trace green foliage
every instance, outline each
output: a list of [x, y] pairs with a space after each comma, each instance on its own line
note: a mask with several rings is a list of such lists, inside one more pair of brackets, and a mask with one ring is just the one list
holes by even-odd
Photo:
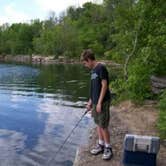
[[19, 54], [27, 54], [32, 53], [33, 47], [33, 38], [39, 35], [39, 31], [41, 27], [40, 23], [36, 21], [33, 21], [35, 22], [31, 25], [27, 24], [20, 24], [22, 23], [17, 24], [13, 24], [10, 26], [4, 27], [4, 29], [2, 25], [1, 30], [1, 35], [2, 33], [0, 40], [0, 54], [10, 54], [14, 55]]
[[166, 48], [166, 35], [164, 35], [166, 31], [166, 22], [164, 19], [166, 4], [163, 0], [157, 1], [159, 2], [151, 1], [146, 2], [144, 1], [140, 1], [139, 8], [142, 8], [142, 25], [144, 25], [145, 26], [141, 26], [140, 37], [140, 58], [147, 62], [150, 66], [149, 67], [153, 68], [153, 72], [157, 75], [165, 75], [166, 73], [166, 56], [165, 52]]
[[135, 101], [143, 101], [145, 99], [150, 97], [151, 95], [150, 91], [151, 91], [150, 77], [151, 71], [148, 66], [144, 63], [140, 61], [137, 61], [130, 66], [129, 71], [129, 75], [128, 79], [126, 83], [126, 89], [129, 93], [129, 98]]
[[112, 92], [116, 94], [116, 100], [113, 100], [114, 103], [113, 104], [119, 103], [119, 102], [128, 98], [128, 91], [126, 91], [126, 84], [123, 78], [119, 78], [111, 82], [110, 88]]
[[[150, 0], [146, 1], [141, 0], [137, 1], [125, 0], [127, 1], [119, 0], [105, 0], [104, 2], [109, 18], [111, 24], [110, 29], [112, 33], [109, 34], [108, 41], [112, 42], [110, 45], [113, 47], [105, 52], [105, 57], [124, 64], [128, 58], [127, 68], [128, 76], [127, 82], [122, 83], [124, 88], [123, 89], [127, 91], [129, 98], [135, 101], [143, 101], [144, 99], [151, 98], [150, 79], [150, 74], [159, 75], [166, 75], [166, 57], [165, 53], [166, 47], [166, 35], [164, 35], [166, 31], [166, 20], [164, 19], [166, 4], [164, 0], [154, 1]], [[121, 89], [121, 85], [119, 88]]]
[[41, 22], [38, 20], [31, 21], [31, 24], [13, 24], [5, 28], [1, 27], [0, 30], [0, 54], [4, 53], [7, 54], [24, 54], [31, 53], [45, 55], [54, 55], [57, 57], [60, 55], [71, 57], [78, 57], [84, 48], [92, 48], [99, 57], [103, 55], [105, 48], [107, 37], [109, 30], [109, 24], [105, 22], [106, 18], [105, 11], [103, 5], [99, 5], [90, 3], [85, 3], [82, 8], [78, 8], [70, 7], [67, 10], [66, 15], [63, 13], [58, 19], [53, 12], [50, 15], [49, 19]]
[[145, 1], [141, 0], [137, 1], [133, 0], [104, 0], [103, 4], [99, 5], [88, 2], [81, 7], [76, 8], [72, 7], [68, 7], [66, 14], [61, 14], [58, 19], [52, 11], [48, 20], [43, 21], [37, 20], [32, 20], [30, 24], [13, 24], [10, 26], [7, 24], [0, 26], [0, 54], [21, 54], [36, 53], [44, 55], [57, 55], [55, 56], [63, 55], [71, 57], [78, 57], [82, 49], [87, 48], [92, 48], [100, 59], [105, 54], [107, 58], [122, 63], [124, 63], [127, 57], [133, 50], [135, 38], [138, 38], [132, 59], [139, 58], [144, 61], [148, 61], [156, 74], [164, 75], [166, 71], [165, 63], [166, 63], [165, 49], [166, 45], [166, 35], [164, 35], [166, 31], [165, 20], [165, 12], [166, 4], [163, 0], [159, 0], [157, 3], [151, 0]]
[[160, 98], [160, 105], [159, 106], [160, 110], [165, 111], [166, 111], [166, 89], [165, 92], [164, 91]]
[[160, 111], [158, 123], [158, 130], [159, 128], [161, 138], [166, 139], [166, 90], [161, 96], [159, 106]]

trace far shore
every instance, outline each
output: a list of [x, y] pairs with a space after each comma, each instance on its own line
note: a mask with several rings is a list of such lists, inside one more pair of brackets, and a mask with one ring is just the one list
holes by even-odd
[[[55, 56], [36, 55], [14, 55], [16, 56], [10, 55], [0, 55], [0, 62], [7, 62], [5, 63], [10, 62], [23, 63], [40, 64], [44, 65], [55, 64], [79, 64], [81, 63], [79, 59], [80, 58], [70, 58], [63, 56], [58, 56], [58, 58], [55, 58]], [[105, 64], [108, 65], [117, 67], [121, 67], [123, 65], [119, 64], [118, 64], [110, 60], [99, 60], [100, 62]]]

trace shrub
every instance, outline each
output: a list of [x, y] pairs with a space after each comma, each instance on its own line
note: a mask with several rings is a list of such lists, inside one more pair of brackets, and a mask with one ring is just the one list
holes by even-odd
[[127, 82], [126, 83], [126, 89], [129, 93], [129, 98], [134, 101], [141, 102], [145, 99], [149, 98], [151, 96], [151, 92], [150, 75], [151, 71], [148, 65], [145, 64], [138, 61], [139, 62], [134, 63], [129, 69], [129, 73]]
[[162, 139], [166, 139], [166, 89], [165, 91], [161, 96], [159, 104], [159, 108], [160, 110], [158, 122], [158, 127], [160, 134], [160, 135]]

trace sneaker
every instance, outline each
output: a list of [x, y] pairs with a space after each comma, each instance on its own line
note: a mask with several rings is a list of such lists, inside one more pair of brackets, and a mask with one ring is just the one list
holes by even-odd
[[107, 160], [111, 159], [113, 155], [112, 148], [110, 147], [106, 147], [105, 146], [104, 151], [102, 158], [103, 160]]
[[96, 155], [103, 152], [104, 150], [104, 145], [97, 144], [90, 152], [92, 155]]

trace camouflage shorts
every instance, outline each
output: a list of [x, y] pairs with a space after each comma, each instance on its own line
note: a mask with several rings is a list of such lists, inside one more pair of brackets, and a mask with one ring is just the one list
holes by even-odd
[[95, 125], [96, 123], [99, 127], [103, 128], [107, 128], [109, 124], [110, 117], [110, 113], [109, 109], [110, 105], [110, 100], [105, 102], [102, 104], [102, 109], [100, 113], [99, 114], [96, 110], [96, 105], [93, 105], [92, 110], [92, 116], [94, 119]]

